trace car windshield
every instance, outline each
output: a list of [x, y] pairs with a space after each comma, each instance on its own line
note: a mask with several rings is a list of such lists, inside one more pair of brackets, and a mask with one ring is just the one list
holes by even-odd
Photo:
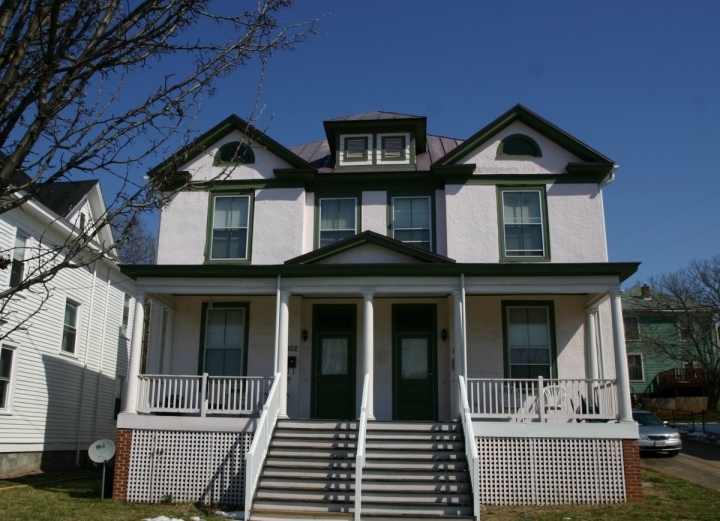
[[660, 426], [664, 425], [662, 421], [654, 415], [645, 411], [640, 413], [633, 413], [633, 418], [639, 425], [644, 426]]

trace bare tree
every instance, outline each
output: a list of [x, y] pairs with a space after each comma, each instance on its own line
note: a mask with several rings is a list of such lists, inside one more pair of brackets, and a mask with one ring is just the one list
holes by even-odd
[[140, 220], [138, 215], [133, 216], [122, 214], [117, 217], [111, 224], [114, 236], [121, 238], [116, 243], [116, 248], [117, 254], [121, 262], [127, 264], [151, 264], [155, 262], [156, 246], [156, 237], [151, 234], [147, 229], [146, 224]]
[[650, 297], [638, 301], [641, 311], [653, 317], [653, 325], [643, 328], [641, 339], [643, 348], [658, 356], [692, 366], [695, 376], [703, 385], [708, 395], [708, 409], [715, 411], [720, 394], [720, 351], [718, 343], [718, 321], [720, 317], [720, 254], [708, 260], [692, 260], [686, 268], [652, 277], [648, 281], [651, 291]]
[[[9, 212], [36, 198], [55, 182], [89, 177], [113, 179], [121, 185], [108, 205], [108, 211], [89, 227], [64, 229], [67, 239], [59, 242], [44, 235], [37, 247], [24, 253], [27, 268], [21, 281], [0, 292], [0, 321], [8, 322], [12, 313], [10, 303], [18, 292], [29, 290], [48, 296], [53, 288], [48, 285], [61, 270], [83, 268], [101, 257], [115, 256], [139, 221], [139, 214], [157, 210], [190, 181], [187, 177], [178, 176], [173, 164], [155, 173], [151, 184], [142, 181], [150, 160], [156, 164], [192, 144], [192, 126], [203, 98], [213, 94], [215, 81], [256, 60], [263, 66], [275, 51], [292, 49], [315, 33], [316, 20], [284, 25], [278, 18], [282, 10], [291, 7], [292, 0], [224, 1], [198, 0], [6, 0], [0, 3], [0, 214]], [[12, 327], [3, 328], [0, 339], [20, 327], [32, 316], [12, 317]], [[126, 224], [115, 228], [114, 241], [100, 232], [113, 222]], [[13, 256], [13, 248], [0, 251], [6, 265]], [[260, 111], [257, 98], [248, 122], [254, 121]], [[249, 123], [246, 134], [251, 141], [255, 129]], [[58, 219], [55, 228], [68, 227]], [[229, 175], [224, 171], [217, 180]]]

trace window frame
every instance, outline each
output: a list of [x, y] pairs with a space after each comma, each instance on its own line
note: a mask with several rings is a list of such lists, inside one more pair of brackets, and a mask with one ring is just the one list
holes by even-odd
[[[78, 357], [77, 350], [79, 338], [79, 334], [81, 319], [81, 304], [78, 302], [70, 298], [66, 298], [63, 308], [61, 337], [60, 348], [60, 353], [67, 356]], [[72, 352], [63, 348], [65, 341], [66, 327], [74, 327], [74, 342]], [[75, 326], [68, 326], [65, 322], [65, 317], [68, 305], [75, 307]]]
[[504, 378], [508, 379], [511, 378], [511, 365], [509, 339], [509, 317], [508, 313], [510, 308], [547, 308], [548, 320], [550, 360], [550, 372], [551, 378], [558, 379], [557, 358], [556, 327], [554, 307], [554, 301], [550, 300], [501, 300], [502, 319], [503, 353]]
[[[548, 262], [551, 260], [548, 216], [546, 186], [542, 185], [497, 186], [497, 204], [499, 236], [499, 257], [501, 262]], [[541, 226], [543, 245], [543, 256], [510, 256], [506, 255], [505, 234], [504, 209], [504, 192], [539, 192], [541, 211]]]
[[[628, 372], [629, 381], [634, 383], [635, 382], [641, 383], [645, 382], [644, 359], [643, 355], [640, 353], [626, 353]], [[632, 373], [630, 369], [630, 360], [629, 360], [631, 356], [636, 357], [634, 356], [640, 357], [640, 368], [642, 379], [632, 379]]]
[[319, 193], [315, 191], [314, 200], [314, 228], [313, 249], [320, 248], [321, 201], [329, 199], [331, 200], [338, 199], [355, 199], [356, 203], [356, 213], [355, 211], [356, 220], [355, 235], [359, 234], [361, 227], [362, 205], [362, 193], [334, 192], [323, 191]]
[[[16, 230], [11, 259], [10, 270], [7, 283], [9, 288], [14, 288], [20, 285], [24, 279], [25, 271], [25, 253], [28, 248], [27, 244], [30, 236], [18, 228]], [[18, 248], [16, 245], [19, 236], [23, 237], [25, 242], [19, 255], [18, 254]], [[16, 264], [20, 266], [19, 271], [19, 281], [14, 281], [15, 268]], [[16, 258], [17, 255], [20, 258]]]
[[[412, 134], [408, 132], [386, 132], [386, 133], [376, 133], [376, 142], [377, 144], [374, 156], [376, 166], [392, 166], [401, 167], [411, 165], [415, 163], [414, 147], [413, 144], [414, 142]], [[385, 139], [402, 138], [403, 142], [403, 155], [399, 158], [386, 158], [385, 153]]]
[[0, 406], [0, 415], [13, 415], [13, 404], [14, 392], [18, 362], [17, 361], [19, 349], [14, 345], [9, 345], [4, 343], [0, 343], [0, 353], [4, 350], [12, 351], [12, 358], [10, 366], [10, 377], [4, 381], [8, 381], [7, 388], [6, 402], [4, 407]]
[[[397, 240], [394, 235], [395, 229], [394, 224], [394, 200], [404, 198], [428, 198], [430, 201], [430, 249], [425, 251], [435, 253], [437, 244], [436, 235], [436, 207], [435, 200], [436, 194], [427, 192], [406, 192], [408, 191], [396, 192], [388, 191], [387, 194], [388, 201], [387, 206], [387, 219], [388, 237]], [[410, 246], [414, 244], [400, 241]]]
[[132, 298], [128, 293], [124, 293], [123, 302], [123, 310], [121, 320], [121, 326], [120, 331], [122, 336], [128, 338], [130, 310], [130, 305]]
[[[373, 141], [372, 135], [344, 135], [341, 137], [342, 143], [342, 159], [343, 163], [366, 163], [371, 162], [370, 152], [371, 145]], [[354, 140], [364, 140], [364, 154], [362, 158], [357, 157], [355, 158], [348, 157], [348, 151], [347, 142]]]
[[[213, 158], [213, 166], [222, 166], [245, 165], [255, 164], [256, 160], [255, 155], [250, 143], [243, 143], [242, 141], [234, 140], [219, 146]], [[242, 160], [243, 155], [235, 154], [235, 161], [223, 161], [221, 158], [221, 154], [225, 148], [226, 149], [232, 147], [239, 151], [241, 147], [245, 147], [250, 155], [250, 160], [246, 162]]]
[[[496, 152], [496, 159], [509, 160], [521, 160], [542, 158], [542, 151], [535, 139], [525, 134], [517, 133], [504, 137], [498, 145]], [[531, 145], [535, 150], [535, 154], [531, 155], [523, 155], [507, 154], [504, 150], [505, 143], [514, 139], [521, 139]]]
[[208, 310], [211, 309], [210, 303], [213, 309], [244, 309], [244, 326], [242, 362], [242, 376], [247, 376], [248, 352], [250, 321], [250, 302], [244, 302], [225, 301], [219, 302], [207, 301], [202, 303], [201, 308], [201, 317], [198, 364], [198, 375], [202, 375], [205, 368], [205, 358]]
[[[230, 191], [214, 190], [208, 192], [208, 209], [205, 252], [205, 263], [209, 264], [216, 263], [249, 264], [252, 259], [252, 249], [254, 209], [254, 203], [255, 197], [254, 190], [236, 190]], [[249, 197], [248, 210], [246, 254], [246, 258], [212, 258], [212, 247], [214, 227], [214, 218], [215, 202], [218, 197]]]
[[[640, 329], [640, 319], [639, 315], [623, 315], [623, 324], [625, 333], [624, 337], [626, 342], [634, 342], [642, 340]], [[637, 338], [629, 338], [628, 333], [629, 327], [628, 329], [626, 320], [631, 319], [636, 320], [636, 328]]]

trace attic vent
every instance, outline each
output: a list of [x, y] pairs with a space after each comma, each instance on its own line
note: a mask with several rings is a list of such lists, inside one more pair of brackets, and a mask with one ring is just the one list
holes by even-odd
[[382, 137], [382, 160], [400, 160], [405, 159], [405, 138], [402, 136], [395, 136], [391, 137]]
[[345, 138], [345, 160], [360, 161], [366, 161], [368, 157], [368, 137], [361, 137], [359, 138]]
[[534, 140], [528, 136], [520, 134], [516, 134], [504, 138], [498, 147], [497, 153], [497, 157], [512, 157], [517, 158], [542, 157], [541, 150], [540, 148]]

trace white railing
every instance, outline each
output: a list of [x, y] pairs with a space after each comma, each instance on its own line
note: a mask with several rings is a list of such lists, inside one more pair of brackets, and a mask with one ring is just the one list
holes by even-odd
[[539, 377], [535, 379], [495, 379], [473, 378], [467, 380], [467, 391], [471, 416], [478, 418], [514, 419], [518, 421], [559, 421], [563, 422], [587, 420], [614, 420], [619, 418], [617, 383], [613, 380], [569, 379], [546, 379]]
[[245, 455], [245, 520], [250, 519], [250, 512], [259, 477], [267, 454], [278, 417], [280, 402], [280, 393], [279, 389], [281, 377], [280, 373], [276, 373], [266, 401], [262, 409], [262, 413], [258, 422], [250, 448]]
[[261, 410], [269, 391], [272, 379], [268, 377], [240, 377], [210, 376], [206, 373], [201, 376], [175, 375], [139, 375], [139, 383], [137, 411], [145, 413], [173, 413], [177, 414], [198, 413], [202, 416], [209, 414], [247, 414]]
[[468, 474], [470, 478], [473, 504], [473, 514], [476, 521], [480, 520], [479, 493], [479, 459], [468, 399], [464, 376], [459, 375], [458, 403], [463, 429], [465, 452], [468, 467]]
[[354, 520], [360, 521], [361, 517], [362, 491], [362, 475], [365, 464], [367, 417], [367, 408], [369, 385], [369, 374], [366, 374], [364, 378], [359, 426], [356, 442], [357, 442], [355, 472], [355, 497]]

